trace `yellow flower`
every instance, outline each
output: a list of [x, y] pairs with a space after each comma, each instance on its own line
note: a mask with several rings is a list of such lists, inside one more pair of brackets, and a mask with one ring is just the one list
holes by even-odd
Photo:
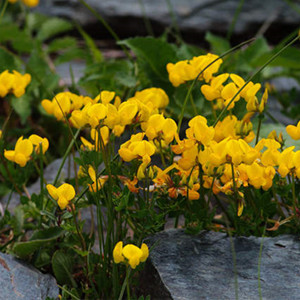
[[100, 123], [100, 121], [105, 119], [107, 115], [108, 110], [107, 106], [101, 103], [97, 103], [97, 104], [92, 105], [88, 108], [87, 113], [89, 120], [88, 118], [88, 123], [90, 124], [92, 128], [96, 128]]
[[35, 151], [38, 155], [40, 152], [40, 144], [42, 147], [42, 153], [45, 154], [45, 153], [48, 149], [49, 145], [49, 142], [47, 138], [42, 138], [39, 136], [34, 134], [29, 137], [29, 141], [35, 146]]
[[117, 264], [125, 261], [125, 259], [123, 255], [122, 254], [123, 246], [123, 242], [121, 241], [119, 241], [114, 248], [113, 253], [113, 258], [115, 263]]
[[212, 79], [210, 85], [202, 85], [201, 87], [201, 91], [205, 97], [207, 99], [205, 100], [211, 101], [221, 97], [221, 93], [223, 86], [222, 84], [228, 79], [229, 75], [228, 73], [224, 73], [226, 74], [222, 74]]
[[177, 125], [174, 120], [173, 120], [169, 118], [165, 119], [163, 115], [159, 114], [155, 114], [150, 117], [148, 121], [143, 124], [142, 123], [142, 128], [145, 132], [147, 137], [151, 140], [156, 139], [161, 140], [162, 138], [167, 145], [172, 142], [174, 138], [177, 131]]
[[291, 138], [295, 140], [299, 140], [300, 138], [300, 120], [297, 124], [297, 126], [290, 125], [289, 124], [286, 128], [287, 133], [291, 136]]
[[[237, 96], [235, 96], [238, 91], [239, 90], [235, 84], [236, 83], [230, 82], [232, 83], [229, 83], [222, 89], [221, 96], [224, 100], [224, 105], [227, 106], [230, 102], [230, 104], [227, 109], [232, 109], [237, 101], [240, 99], [240, 94], [237, 94]], [[232, 100], [233, 98], [233, 102]]]
[[105, 183], [108, 179], [108, 177], [107, 175], [103, 176], [99, 176], [97, 179], [97, 177], [95, 169], [91, 166], [89, 166], [88, 171], [89, 177], [92, 179], [93, 183], [88, 185], [91, 192], [95, 192], [99, 191], [103, 187]]
[[207, 121], [205, 117], [201, 116], [197, 116], [190, 120], [188, 124], [190, 128], [186, 130], [186, 134], [188, 138], [192, 139], [196, 139], [199, 142], [204, 145], [208, 144], [213, 138], [215, 133], [215, 129], [211, 126], [207, 126]]
[[111, 102], [115, 96], [115, 92], [107, 91], [106, 90], [102, 91], [98, 96], [97, 95], [93, 102], [96, 103], [100, 102], [99, 101], [104, 104], [107, 104]]
[[26, 6], [30, 7], [34, 7], [38, 5], [39, 4], [39, 0], [21, 0]]
[[141, 91], [137, 91], [134, 96], [134, 98], [136, 98], [144, 104], [147, 105], [151, 104], [153, 107], [153, 109], [161, 109], [166, 107], [169, 103], [169, 98], [165, 91], [160, 88], [153, 88], [155, 87], [151, 88], [145, 89]]
[[24, 167], [30, 159], [31, 153], [32, 155], [33, 147], [32, 142], [27, 139], [23, 139], [23, 137], [20, 137], [17, 142], [15, 146], [15, 150], [4, 150], [4, 154], [5, 158], [18, 164], [22, 167]]
[[149, 251], [148, 247], [144, 242], [141, 247], [142, 253], [143, 253], [140, 259], [141, 262], [147, 261], [145, 260], [147, 259], [149, 255]]
[[75, 191], [72, 185], [66, 183], [57, 188], [49, 183], [46, 187], [48, 191], [48, 192], [53, 199], [56, 200], [59, 206], [62, 210], [66, 208], [69, 203], [75, 196]]
[[27, 74], [27, 73], [23, 75], [18, 72], [14, 70], [12, 74], [7, 70], [0, 74], [0, 97], [5, 97], [8, 93], [12, 93], [18, 98], [22, 96], [25, 92], [25, 89], [30, 82], [31, 78], [30, 74]]
[[141, 158], [146, 155], [151, 156], [155, 153], [156, 148], [153, 144], [147, 141], [143, 140], [144, 135], [143, 133], [139, 133], [139, 134], [132, 135], [130, 140], [122, 144], [118, 152], [121, 157], [124, 161], [128, 162], [136, 158]]
[[119, 263], [124, 262], [128, 263], [132, 269], [135, 269], [137, 265], [138, 265], [142, 262], [146, 261], [149, 255], [149, 250], [147, 245], [143, 243], [140, 249], [139, 247], [138, 247], [132, 244], [129, 244], [124, 247], [123, 246], [123, 241], [119, 241], [114, 248], [113, 253], [113, 258], [115, 263]]

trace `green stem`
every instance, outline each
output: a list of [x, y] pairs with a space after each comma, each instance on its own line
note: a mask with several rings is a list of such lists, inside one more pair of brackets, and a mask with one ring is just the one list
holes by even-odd
[[129, 279], [128, 272], [129, 272], [127, 267], [126, 272], [127, 281], [126, 279], [127, 285], [126, 283], [127, 296], [127, 300], [130, 300], [130, 292]]
[[2, 20], [2, 18], [6, 10], [8, 4], [8, 0], [6, 0], [3, 7], [1, 12], [0, 15], [0, 24]]
[[[120, 38], [99, 13], [93, 8], [83, 0], [77, 0], [90, 11], [102, 24], [108, 31], [117, 42], [120, 42]], [[120, 44], [121, 47], [124, 52], [128, 58], [128, 59], [132, 60], [132, 57], [129, 52], [124, 45]]]
[[182, 107], [181, 112], [179, 116], [178, 127], [178, 132], [180, 132], [180, 130], [184, 114], [186, 108], [187, 102], [190, 96], [192, 90], [201, 74], [212, 65], [217, 61], [221, 59], [231, 53], [243, 46], [251, 42], [256, 39], [251, 39], [246, 41], [234, 47], [220, 55], [219, 57], [214, 60], [209, 64], [202, 70], [201, 70], [193, 81], [187, 93]]
[[154, 33], [150, 22], [148, 17], [147, 16], [144, 3], [143, 0], [138, 0], [139, 4], [140, 5], [143, 17], [143, 20], [147, 31], [150, 36], [154, 36]]
[[295, 176], [293, 172], [292, 174], [292, 180], [291, 185], [292, 183], [292, 188], [293, 204], [295, 213], [296, 213], [296, 209], [298, 202], [296, 197], [295, 188]]
[[167, 5], [168, 7], [169, 13], [171, 17], [172, 22], [172, 26], [173, 26], [176, 32], [176, 37], [178, 44], [180, 44], [182, 43], [182, 39], [178, 24], [176, 16], [172, 5], [170, 0], [166, 0]]
[[259, 140], [259, 136], [262, 122], [263, 116], [263, 114], [259, 114], [258, 120], [259, 119], [257, 131], [256, 136], [256, 138], [255, 144], [256, 146]]
[[229, 164], [231, 164], [232, 180], [233, 182], [234, 196], [236, 203], [236, 208], [238, 212], [238, 197], [236, 184], [234, 170], [234, 166], [232, 162]]
[[81, 129], [78, 129], [74, 136], [73, 135], [72, 140], [67, 149], [62, 160], [62, 162], [59, 168], [56, 176], [53, 183], [54, 187], [56, 185], [58, 180], [63, 167], [68, 156], [79, 134], [80, 130]]
[[244, 0], [240, 0], [239, 3], [239, 4], [234, 14], [234, 16], [231, 23], [226, 37], [228, 41], [229, 41], [231, 37], [235, 27], [238, 17], [239, 16], [241, 11], [244, 4]]
[[215, 126], [221, 118], [225, 112], [231, 104], [236, 98], [239, 94], [257, 74], [258, 74], [268, 65], [280, 55], [283, 51], [296, 42], [299, 38], [298, 34], [297, 37], [296, 37], [281, 49], [275, 54], [262, 66], [251, 76], [249, 78], [245, 83], [237, 92], [230, 101], [224, 109], [223, 107], [223, 109], [216, 120], [213, 126]]
[[126, 266], [126, 276], [122, 286], [120, 294], [118, 298], [118, 300], [122, 300], [123, 299], [124, 291], [125, 293], [125, 288], [126, 288], [128, 284], [128, 280], [130, 275], [131, 269], [129, 266]]

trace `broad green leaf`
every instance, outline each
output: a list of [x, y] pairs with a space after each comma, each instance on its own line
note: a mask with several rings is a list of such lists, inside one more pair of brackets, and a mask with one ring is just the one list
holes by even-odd
[[10, 23], [6, 23], [4, 24], [0, 24], [0, 42], [4, 42], [9, 41], [16, 37], [20, 37], [21, 33], [17, 25], [17, 24]]
[[57, 38], [50, 43], [47, 50], [49, 54], [50, 53], [55, 52], [59, 50], [65, 50], [71, 48], [73, 48], [77, 46], [77, 42], [75, 38], [66, 36], [68, 37], [58, 38]]
[[46, 16], [38, 13], [35, 13], [31, 12], [27, 14], [26, 18], [26, 22], [27, 28], [31, 31], [36, 31], [40, 29], [43, 23], [44, 23], [50, 18]]
[[85, 52], [84, 50], [77, 48], [70, 48], [64, 53], [58, 56], [55, 61], [55, 65], [59, 65], [59, 64], [71, 61], [71, 60], [84, 58], [86, 53]]
[[15, 69], [18, 69], [18, 65], [17, 61], [14, 56], [4, 49], [2, 48], [0, 48], [0, 72], [2, 72], [6, 70], [7, 69], [11, 71]]
[[243, 51], [241, 52], [241, 56], [246, 63], [250, 65], [257, 65], [257, 61], [256, 60], [263, 55], [270, 52], [270, 48], [268, 45], [266, 40], [262, 37], [257, 39], [254, 42]]
[[23, 34], [19, 36], [21, 37], [13, 38], [12, 42], [12, 46], [14, 49], [15, 50], [20, 53], [29, 53], [32, 51], [32, 47], [33, 43], [32, 38], [28, 35], [24, 33]]
[[64, 234], [65, 231], [61, 228], [57, 227], [53, 227], [48, 229], [35, 232], [30, 240], [25, 242], [16, 242], [13, 248], [14, 253], [16, 253], [19, 257], [24, 258], [32, 254], [41, 247], [48, 245], [46, 244], [55, 240]]
[[31, 113], [31, 99], [30, 95], [25, 94], [19, 98], [15, 98], [15, 96], [12, 100], [12, 106], [19, 116], [21, 120], [21, 123], [24, 124]]
[[142, 60], [147, 63], [152, 70], [161, 80], [168, 81], [168, 74], [166, 69], [166, 65], [171, 62], [174, 63], [178, 61], [176, 50], [172, 45], [162, 40], [151, 37], [137, 37], [121, 41], [118, 43], [126, 46], [132, 50], [136, 55], [138, 59]]
[[44, 41], [58, 34], [71, 30], [73, 27], [71, 23], [65, 20], [58, 18], [51, 18], [44, 22], [41, 27], [37, 35], [37, 39], [41, 41]]
[[52, 267], [55, 277], [59, 284], [70, 284], [74, 287], [76, 287], [76, 283], [72, 276], [73, 266], [73, 258], [70, 254], [66, 254], [65, 252], [61, 250], [57, 250], [54, 254], [52, 258]]
[[[279, 67], [295, 69], [299, 69], [300, 67], [300, 51], [298, 48], [294, 47], [290, 47], [286, 49], [276, 58], [276, 59], [269, 64], [269, 66], [275, 67]], [[279, 48], [278, 50], [277, 48], [273, 50], [268, 54], [267, 54], [260, 56], [256, 63], [258, 66], [261, 65], [278, 52]]]
[[227, 39], [221, 37], [213, 34], [211, 32], [207, 32], [205, 36], [205, 40], [209, 42], [211, 49], [212, 52], [219, 55], [227, 51], [231, 48], [229, 43]]

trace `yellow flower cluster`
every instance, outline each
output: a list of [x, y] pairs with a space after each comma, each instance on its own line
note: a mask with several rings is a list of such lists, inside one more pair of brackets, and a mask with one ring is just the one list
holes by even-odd
[[56, 200], [59, 206], [62, 210], [66, 208], [69, 204], [69, 203], [75, 196], [75, 191], [73, 186], [69, 184], [65, 183], [63, 184], [57, 188], [49, 183], [46, 187], [48, 191], [48, 192], [53, 199]]
[[[76, 128], [80, 128], [87, 127], [91, 128], [90, 135], [92, 142], [82, 137], [83, 149], [94, 150], [99, 150], [107, 144], [111, 133], [118, 137], [124, 132], [126, 125], [137, 124], [148, 128], [147, 134], [151, 139], [158, 138], [162, 131], [163, 139], [169, 144], [174, 137], [174, 133], [177, 129], [175, 122], [170, 119], [163, 119], [163, 123], [160, 127], [156, 125], [154, 129], [155, 118], [153, 115], [157, 114], [168, 105], [169, 99], [166, 93], [160, 88], [150, 88], [141, 91], [137, 91], [134, 96], [122, 102], [120, 98], [111, 91], [103, 91], [93, 99], [89, 97], [79, 96], [70, 92], [63, 92], [56, 95], [52, 100], [44, 99], [41, 104], [47, 113], [55, 116], [57, 120], [61, 121], [68, 120], [69, 123]], [[168, 129], [170, 125], [172, 128], [172, 135]], [[152, 117], [150, 123], [146, 122]]]
[[17, 141], [14, 150], [4, 150], [4, 154], [5, 158], [16, 163], [21, 167], [25, 167], [27, 163], [31, 158], [33, 152], [34, 150], [36, 154], [39, 154], [41, 148], [43, 154], [46, 152], [49, 146], [49, 142], [48, 142], [47, 138], [42, 138], [37, 135], [33, 134], [27, 139], [23, 139], [22, 135]]
[[123, 242], [121, 241], [115, 245], [113, 252], [114, 263], [115, 262], [116, 264], [120, 263], [124, 263], [129, 264], [132, 269], [135, 269], [141, 262], [145, 262], [149, 255], [149, 251], [148, 247], [144, 242], [140, 248], [132, 244], [129, 244], [124, 247], [123, 246]]
[[[169, 79], [173, 86], [177, 87], [185, 82], [193, 80], [197, 77], [200, 72], [202, 73], [197, 80], [205, 80], [205, 82], [209, 82], [212, 78], [214, 73], [218, 71], [221, 64], [223, 63], [221, 59], [215, 61], [219, 56], [209, 53], [207, 55], [203, 55], [195, 57], [191, 60], [185, 60], [177, 62], [176, 64], [170, 63], [167, 64], [167, 70], [169, 74]], [[211, 64], [214, 60], [215, 62]]]
[[[268, 94], [266, 88], [261, 100], [260, 102], [256, 95], [262, 84], [250, 82], [246, 85], [244, 79], [238, 75], [225, 73], [215, 77], [214, 74], [217, 73], [223, 61], [215, 55], [208, 53], [210, 54], [195, 57], [191, 60], [180, 61], [175, 64], [169, 63], [167, 66], [167, 70], [169, 74], [169, 79], [173, 85], [176, 87], [183, 83], [194, 79], [201, 73], [198, 80], [203, 81], [206, 83], [201, 86], [201, 91], [207, 101], [215, 101], [215, 108], [222, 109], [226, 106], [228, 110], [234, 108], [236, 102], [243, 98], [246, 102], [246, 109], [250, 112], [262, 112], [264, 109], [267, 102]], [[243, 88], [239, 94], [236, 93], [243, 87]]]
[[14, 95], [19, 98], [25, 93], [26, 86], [30, 83], [31, 79], [31, 75], [27, 73], [23, 75], [18, 72], [14, 70], [12, 74], [7, 70], [0, 74], [0, 97], [3, 98], [9, 93], [15, 94]]
[[[38, 5], [39, 4], [39, 0], [21, 0], [22, 3], [29, 7], [34, 7]], [[8, 2], [13, 4], [17, 2], [19, 0], [8, 0]]]

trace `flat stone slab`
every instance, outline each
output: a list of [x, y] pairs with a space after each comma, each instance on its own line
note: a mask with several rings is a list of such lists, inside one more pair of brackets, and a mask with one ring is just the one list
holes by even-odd
[[[260, 247], [262, 242], [262, 238], [252, 237], [233, 237], [231, 242], [229, 237], [224, 233], [212, 232], [203, 232], [195, 236], [185, 234], [184, 230], [178, 229], [172, 229], [157, 234], [146, 241], [149, 245], [154, 245], [153, 249], [150, 254], [150, 258], [141, 279], [144, 296], [151, 293], [151, 299], [173, 299], [180, 300], [187, 299], [191, 300], [210, 299], [236, 299], [235, 288], [235, 277], [237, 280], [239, 300], [259, 299], [259, 291], [258, 270]], [[263, 238], [263, 242], [260, 270], [261, 295], [263, 300], [286, 299], [300, 299], [300, 238], [290, 235], [284, 235], [272, 238]], [[232, 243], [234, 245], [236, 260], [236, 272], [234, 266]], [[154, 285], [149, 284], [153, 279]]]
[[[143, 20], [145, 14], [149, 20], [166, 27], [173, 22], [167, 1], [155, 0], [126, 0], [122, 1], [116, 0], [85, 0], [91, 7], [101, 14], [101, 16], [110, 22], [110, 23], [117, 32], [124, 30], [124, 23], [129, 28], [135, 32], [144, 27], [143, 21], [137, 25], [137, 20]], [[208, 30], [215, 30], [221, 32], [226, 33], [230, 26], [235, 13], [240, 2], [236, 0], [191, 0], [186, 1], [178, 0], [170, 0], [171, 5], [177, 20], [178, 25], [181, 30], [196, 32], [204, 32]], [[247, 32], [253, 32], [263, 24], [275, 24], [277, 33], [280, 26], [291, 26], [298, 27], [300, 20], [300, 16], [293, 6], [282, 0], [252, 0], [245, 2], [238, 17], [235, 29], [235, 33], [240, 34]], [[36, 10], [47, 15], [64, 17], [75, 20], [83, 25], [89, 25], [98, 24], [94, 16], [77, 0], [47, 0], [40, 3]], [[294, 6], [299, 7], [299, 1], [293, 1]], [[97, 30], [95, 26], [93, 30]]]
[[0, 253], [0, 287], [1, 285], [0, 299], [4, 300], [44, 300], [48, 297], [56, 300], [59, 294], [59, 289], [54, 278], [48, 274], [43, 274], [37, 270], [25, 264], [21, 261], [11, 256], [6, 254]]

